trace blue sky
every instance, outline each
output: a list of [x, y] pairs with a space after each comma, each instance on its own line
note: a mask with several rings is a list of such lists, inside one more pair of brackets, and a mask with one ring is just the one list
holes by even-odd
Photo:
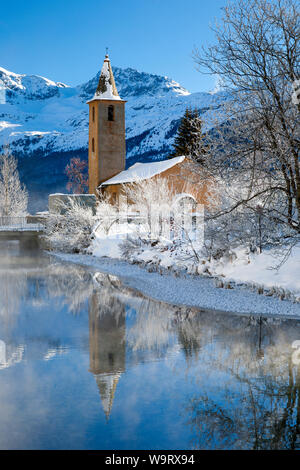
[[135, 68], [142, 71], [169, 76], [191, 91], [208, 91], [214, 87], [214, 78], [197, 72], [191, 55], [194, 46], [201, 47], [213, 42], [214, 36], [208, 25], [221, 16], [221, 7], [226, 4], [226, 0], [62, 0], [22, 0], [15, 0], [11, 2], [1, 2], [0, 17], [0, 66], [17, 73], [36, 74], [72, 85], [76, 85], [90, 79], [101, 68], [107, 45], [113, 65]]

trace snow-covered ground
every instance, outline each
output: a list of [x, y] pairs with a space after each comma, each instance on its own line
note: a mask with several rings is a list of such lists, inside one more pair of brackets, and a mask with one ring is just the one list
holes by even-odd
[[[78, 261], [93, 265], [129, 280], [131, 287], [135, 287], [151, 297], [175, 303], [191, 305], [205, 308], [246, 313], [300, 315], [300, 246], [295, 246], [286, 261], [279, 266], [284, 257], [284, 250], [278, 252], [274, 249], [266, 250], [259, 254], [255, 254], [242, 247], [231, 250], [230, 256], [209, 260], [203, 249], [202, 240], [194, 241], [193, 246], [197, 254], [193, 250], [189, 242], [176, 242], [158, 237], [155, 244], [137, 237], [136, 224], [119, 223], [111, 226], [108, 234], [100, 227], [94, 231], [94, 238], [88, 250], [91, 256], [75, 257]], [[130, 238], [134, 243], [130, 247]]]
[[96, 257], [106, 257], [114, 259], [121, 259], [122, 255], [120, 245], [126, 238], [128, 234], [128, 230], [122, 230], [122, 226], [116, 224], [115, 228], [114, 225], [111, 230], [109, 235], [102, 233], [98, 233], [95, 239], [92, 243], [89, 251]]
[[[250, 253], [246, 248], [240, 247], [232, 251], [231, 257], [222, 258], [218, 260], [209, 261], [205, 256], [201, 256], [201, 245], [193, 244], [199, 256], [199, 260], [196, 260], [189, 246], [174, 247], [171, 241], [164, 240], [153, 248], [150, 244], [143, 245], [133, 253], [129, 260], [143, 265], [151, 263], [157, 267], [169, 270], [183, 270], [191, 274], [206, 274], [220, 278], [229, 282], [255, 284], [267, 289], [283, 289], [292, 293], [300, 301], [300, 246], [295, 246], [285, 261], [281, 265], [286, 253], [283, 249], [279, 250], [275, 249], [266, 250], [259, 254]], [[115, 225], [108, 236], [98, 231], [90, 249], [90, 253], [99, 257], [105, 256], [118, 259], [122, 259], [121, 243], [128, 237], [128, 225]]]
[[221, 263], [216, 263], [212, 270], [214, 274], [224, 276], [227, 280], [231, 280], [239, 282], [255, 283], [270, 288], [282, 288], [290, 291], [300, 298], [300, 247], [295, 245], [286, 261], [280, 266], [280, 261], [284, 259], [284, 252], [273, 249], [264, 251], [260, 254], [246, 254], [244, 249], [241, 248], [236, 251], [237, 258], [231, 262]]
[[150, 272], [146, 269], [121, 260], [108, 258], [100, 258], [95, 256], [66, 254], [57, 253], [56, 255], [62, 260], [88, 266], [103, 273], [109, 273], [119, 277], [126, 286], [136, 289], [149, 297], [167, 302], [172, 304], [194, 306], [205, 309], [212, 309], [227, 312], [236, 312], [242, 314], [294, 316], [300, 316], [300, 304], [270, 296], [260, 295], [244, 286], [237, 286], [233, 289], [224, 289], [216, 288], [214, 280], [200, 276], [184, 275], [175, 276], [170, 273], [162, 275], [157, 272]]
[[[227, 257], [210, 260], [203, 246], [203, 239], [200, 235], [201, 231], [191, 231], [188, 238], [183, 237], [173, 229], [169, 239], [160, 236], [154, 237], [155, 226], [150, 224], [154, 231], [149, 239], [146, 218], [142, 218], [132, 211], [128, 213], [126, 218], [112, 213], [112, 208], [104, 202], [98, 208], [102, 217], [93, 228], [90, 245], [84, 245], [85, 254], [57, 254], [61, 259], [89, 266], [101, 272], [112, 274], [121, 278], [125, 285], [138, 290], [152, 298], [174, 304], [245, 314], [300, 316], [300, 281], [299, 277], [300, 257], [300, 246], [295, 246], [286, 262], [277, 270], [273, 268], [280, 262], [283, 252], [278, 255], [274, 249], [255, 255], [245, 248], [231, 249]], [[53, 249], [61, 249], [54, 242]], [[81, 249], [76, 244], [75, 249]], [[85, 219], [82, 226], [86, 226]], [[193, 243], [189, 242], [193, 236]]]

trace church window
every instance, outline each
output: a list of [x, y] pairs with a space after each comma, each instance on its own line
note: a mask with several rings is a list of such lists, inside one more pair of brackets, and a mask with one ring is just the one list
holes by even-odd
[[94, 138], [92, 138], [92, 151], [94, 154], [95, 149]]
[[108, 121], [114, 121], [114, 106], [110, 105], [109, 107], [108, 105]]
[[92, 120], [94, 123], [95, 119], [95, 108], [93, 105], [92, 110]]

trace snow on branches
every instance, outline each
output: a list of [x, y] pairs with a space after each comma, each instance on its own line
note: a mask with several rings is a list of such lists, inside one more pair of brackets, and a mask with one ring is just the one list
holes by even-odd
[[28, 194], [25, 186], [21, 184], [17, 167], [17, 160], [10, 153], [8, 148], [6, 147], [3, 154], [0, 157], [0, 216], [23, 216], [27, 214]]
[[67, 203], [62, 202], [59, 213], [50, 212], [46, 220], [45, 234], [44, 238], [49, 247], [54, 250], [77, 253], [86, 251], [91, 242], [91, 236], [95, 223], [95, 218], [93, 215], [92, 209], [82, 205], [70, 197]]

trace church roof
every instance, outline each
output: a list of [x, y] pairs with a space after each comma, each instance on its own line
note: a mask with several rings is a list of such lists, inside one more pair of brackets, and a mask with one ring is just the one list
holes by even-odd
[[102, 68], [97, 88], [94, 96], [91, 101], [94, 100], [121, 100], [116, 87], [114, 78], [108, 54], [106, 54]]
[[164, 172], [165, 171], [182, 162], [185, 158], [184, 156], [180, 156], [170, 159], [156, 162], [146, 163], [137, 163], [113, 177], [107, 180], [100, 185], [102, 186], [135, 182], [145, 180]]

